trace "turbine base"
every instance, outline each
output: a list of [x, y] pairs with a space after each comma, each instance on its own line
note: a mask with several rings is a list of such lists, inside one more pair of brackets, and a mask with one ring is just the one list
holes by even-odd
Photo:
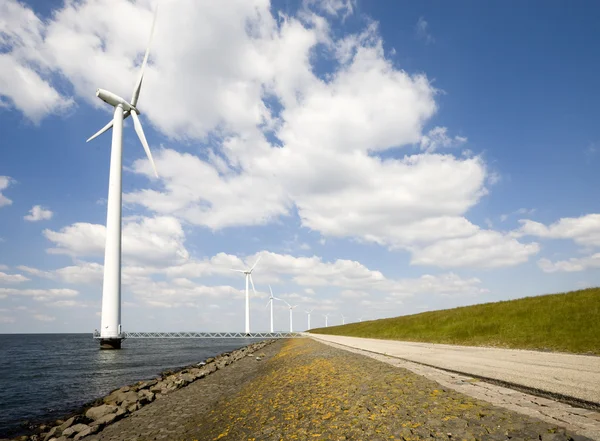
[[102, 339], [101, 337], [100, 342], [100, 349], [103, 350], [108, 350], [121, 349], [122, 338], [108, 338]]

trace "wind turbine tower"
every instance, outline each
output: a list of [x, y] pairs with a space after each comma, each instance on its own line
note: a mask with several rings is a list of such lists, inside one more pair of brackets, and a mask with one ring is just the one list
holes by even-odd
[[329, 312], [328, 314], [324, 314], [325, 320], [325, 327], [328, 327], [328, 320]]
[[342, 314], [339, 315], [342, 317], [342, 324], [345, 325], [345, 320], [347, 317]]
[[268, 307], [270, 303], [270, 332], [272, 333], [274, 332], [273, 317], [273, 301], [276, 300], [281, 300], [279, 299], [274, 297], [273, 294], [272, 290], [270, 285], [269, 284], [270, 294], [269, 300], [266, 306]]
[[252, 278], [252, 273], [254, 269], [260, 260], [262, 256], [259, 257], [251, 268], [246, 270], [232, 269], [233, 271], [240, 272], [245, 274], [245, 333], [248, 334], [250, 333], [250, 324], [249, 301], [249, 281], [252, 286], [252, 288], [255, 295], [256, 293], [255, 287]]
[[137, 106], [145, 70], [147, 63], [157, 15], [157, 8], [154, 14], [149, 41], [142, 64], [137, 82], [130, 102], [115, 94], [103, 89], [97, 89], [96, 96], [108, 104], [114, 107], [113, 119], [85, 142], [88, 142], [112, 128], [112, 138], [110, 160], [109, 185], [107, 208], [106, 234], [102, 300], [100, 342], [101, 349], [120, 349], [123, 338], [121, 319], [121, 247], [122, 207], [122, 146], [123, 124], [124, 119], [131, 116], [133, 120], [135, 130], [140, 140], [156, 176], [158, 177], [155, 166], [139, 117], [140, 112]]
[[310, 318], [311, 313], [314, 309], [304, 311], [307, 313], [307, 330], [311, 329]]
[[290, 319], [290, 333], [293, 332], [293, 309], [297, 307], [299, 305], [295, 305], [293, 306], [286, 301], [282, 299], [278, 299], [282, 301], [287, 305], [289, 309]]

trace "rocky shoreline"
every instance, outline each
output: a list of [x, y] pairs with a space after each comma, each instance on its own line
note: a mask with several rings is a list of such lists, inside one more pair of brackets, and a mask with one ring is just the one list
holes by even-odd
[[101, 431], [107, 426], [130, 415], [150, 403], [161, 398], [174, 391], [205, 377], [226, 366], [245, 357], [255, 357], [257, 361], [261, 361], [263, 354], [256, 353], [274, 340], [268, 340], [251, 344], [242, 348], [211, 357], [202, 362], [175, 370], [171, 369], [164, 371], [152, 380], [139, 381], [131, 385], [114, 390], [106, 396], [93, 401], [65, 420], [60, 419], [50, 424], [41, 424], [33, 429], [31, 434], [12, 438], [15, 441], [57, 441], [78, 440], [84, 437]]

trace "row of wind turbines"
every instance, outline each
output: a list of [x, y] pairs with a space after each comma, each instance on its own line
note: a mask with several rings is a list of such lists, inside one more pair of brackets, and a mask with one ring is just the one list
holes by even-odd
[[[249, 300], [250, 296], [249, 289], [250, 285], [255, 295], [257, 294], [252, 277], [252, 273], [256, 267], [262, 256], [259, 256], [253, 266], [247, 269], [230, 269], [233, 271], [239, 272], [245, 274], [245, 333], [250, 334], [250, 305]], [[270, 284], [269, 286], [270, 295], [266, 307], [270, 307], [270, 332], [274, 333], [274, 318], [273, 311], [274, 301], [280, 301], [286, 304], [289, 310], [289, 324], [290, 328], [289, 332], [293, 332], [293, 310], [299, 305], [292, 305], [284, 299], [274, 297]], [[311, 328], [311, 314], [314, 310], [314, 308], [309, 310], [304, 310], [307, 315], [307, 330]], [[334, 314], [328, 313], [323, 315], [325, 318], [325, 327], [328, 327], [328, 318]], [[342, 324], [346, 324], [346, 320], [348, 317], [341, 314]], [[360, 317], [358, 321], [362, 322], [362, 317]]]

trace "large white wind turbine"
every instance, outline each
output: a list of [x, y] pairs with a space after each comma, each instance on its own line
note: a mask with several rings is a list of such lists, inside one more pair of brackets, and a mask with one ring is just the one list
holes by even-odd
[[347, 317], [342, 314], [339, 315], [342, 317], [342, 324], [345, 325], [345, 320]]
[[270, 285], [269, 284], [270, 294], [269, 300], [266, 306], [268, 307], [270, 303], [270, 332], [272, 333], [274, 332], [273, 317], [273, 301], [276, 300], [281, 300], [279, 299], [274, 297], [273, 294], [272, 290]]
[[311, 310], [305, 310], [305, 311], [307, 314], [307, 330], [311, 329], [310, 320], [310, 315], [314, 309], [309, 309]]
[[245, 292], [246, 296], [245, 317], [245, 333], [248, 334], [250, 333], [250, 325], [249, 302], [249, 281], [252, 286], [252, 288], [255, 295], [256, 292], [252, 278], [252, 272], [260, 260], [262, 256], [259, 257], [251, 268], [246, 270], [232, 269], [234, 271], [240, 272], [245, 274]]
[[141, 67], [139, 76], [134, 88], [132, 97], [130, 102], [111, 92], [98, 88], [95, 96], [114, 107], [114, 116], [110, 122], [85, 142], [88, 142], [105, 132], [113, 128], [110, 160], [109, 187], [107, 209], [106, 237], [105, 250], [100, 339], [101, 348], [108, 349], [119, 349], [123, 338], [121, 320], [121, 225], [122, 203], [122, 148], [123, 120], [131, 115], [134, 123], [134, 128], [140, 140], [156, 176], [158, 176], [154, 162], [138, 116], [140, 112], [137, 107], [139, 97], [145, 69], [148, 59], [158, 8], [154, 14], [149, 41]]
[[328, 313], [326, 314], [324, 314], [325, 320], [325, 327], [328, 327], [328, 318], [330, 314]]
[[290, 333], [293, 332], [293, 309], [297, 307], [299, 305], [295, 305], [293, 306], [283, 299], [277, 299], [283, 301], [287, 305], [289, 309], [290, 319]]

